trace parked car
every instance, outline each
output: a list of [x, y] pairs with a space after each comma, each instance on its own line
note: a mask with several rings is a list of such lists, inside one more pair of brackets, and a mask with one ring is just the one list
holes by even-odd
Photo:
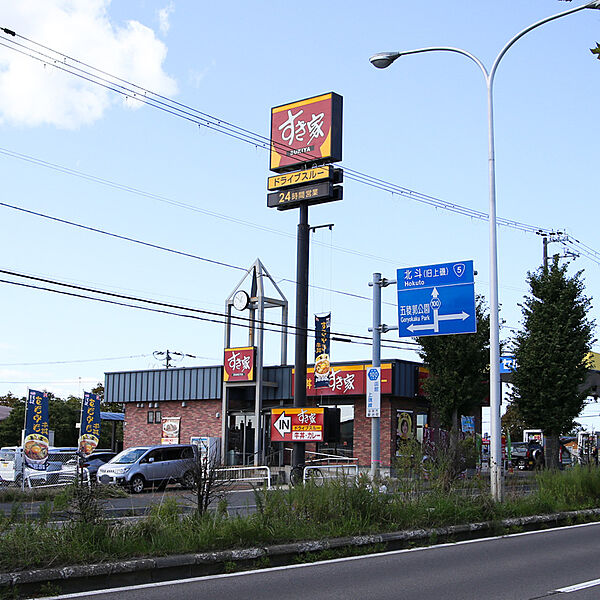
[[102, 484], [114, 484], [127, 486], [134, 493], [141, 493], [146, 486], [162, 486], [175, 482], [190, 488], [194, 482], [194, 465], [196, 454], [195, 446], [187, 444], [178, 445], [133, 447], [125, 450], [113, 458], [107, 463], [99, 467], [97, 471], [97, 481]]
[[516, 442], [511, 445], [511, 461], [512, 465], [520, 470], [530, 470], [543, 467], [544, 463], [544, 456], [543, 447], [537, 442], [532, 441], [528, 442]]
[[118, 455], [116, 452], [101, 451], [97, 451], [85, 458], [82, 463], [83, 468], [87, 469], [90, 480], [95, 481], [99, 467], [107, 463]]

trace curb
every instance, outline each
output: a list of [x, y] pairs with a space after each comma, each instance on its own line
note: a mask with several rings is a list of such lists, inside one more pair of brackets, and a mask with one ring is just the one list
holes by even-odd
[[344, 548], [357, 548], [377, 544], [383, 544], [400, 547], [412, 542], [434, 538], [452, 538], [477, 537], [486, 532], [515, 527], [535, 528], [550, 524], [556, 525], [575, 519], [600, 519], [600, 508], [532, 516], [428, 529], [420, 529], [276, 545], [268, 547], [166, 556], [54, 568], [4, 573], [0, 573], [0, 587], [24, 586], [29, 588], [48, 583], [59, 584], [63, 590], [91, 590], [99, 587], [110, 589], [105, 576], [116, 578], [112, 585], [123, 585], [146, 582], [161, 581], [178, 578], [184, 572], [193, 576], [223, 573], [225, 563], [235, 563], [241, 566], [249, 562], [265, 558], [273, 559], [279, 564], [286, 564], [289, 558], [308, 553]]

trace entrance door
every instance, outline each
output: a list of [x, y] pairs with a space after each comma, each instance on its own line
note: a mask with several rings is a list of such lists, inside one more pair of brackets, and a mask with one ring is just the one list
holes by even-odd
[[228, 437], [227, 464], [232, 465], [254, 465], [254, 443], [256, 431], [256, 419], [254, 413], [229, 413], [228, 418]]

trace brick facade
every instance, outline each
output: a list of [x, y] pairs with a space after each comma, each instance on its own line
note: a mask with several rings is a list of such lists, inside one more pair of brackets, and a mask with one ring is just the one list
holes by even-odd
[[152, 402], [152, 408], [147, 407], [149, 403], [143, 403], [143, 407], [139, 407], [134, 403], [125, 403], [124, 448], [143, 445], [161, 445], [161, 436], [162, 430], [161, 423], [148, 423], [148, 413], [160, 411], [162, 417], [180, 417], [180, 443], [190, 443], [190, 437], [200, 436], [221, 437], [221, 400], [203, 400], [201, 401], [187, 401], [185, 408], [180, 401], [158, 402], [156, 408]]
[[[371, 418], [366, 418], [366, 398], [361, 396], [356, 398], [354, 404], [354, 457], [358, 458], [358, 463], [360, 467], [370, 467], [371, 463]], [[395, 429], [393, 415], [390, 401], [382, 398], [381, 405], [380, 428], [380, 452], [381, 466], [386, 468], [391, 465], [391, 461], [395, 451]]]

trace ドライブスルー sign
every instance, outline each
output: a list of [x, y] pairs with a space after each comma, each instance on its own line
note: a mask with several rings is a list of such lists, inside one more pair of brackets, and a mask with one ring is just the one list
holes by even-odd
[[324, 408], [297, 408], [271, 409], [271, 442], [322, 442], [324, 438]]
[[271, 108], [271, 144], [270, 167], [271, 171], [282, 172], [292, 170], [302, 165], [331, 163], [342, 160], [342, 111], [343, 101], [340, 95], [331, 92], [326, 94]]

